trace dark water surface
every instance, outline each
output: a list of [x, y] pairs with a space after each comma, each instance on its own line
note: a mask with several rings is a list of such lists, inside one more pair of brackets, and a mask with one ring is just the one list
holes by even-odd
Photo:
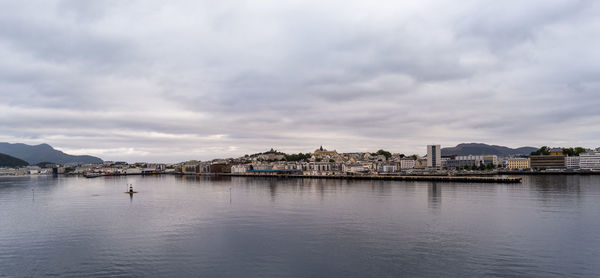
[[[600, 176], [525, 176], [523, 184], [490, 184], [294, 179], [236, 178], [192, 178], [169, 176], [98, 178], [0, 177], [0, 277], [40, 277], [53, 276], [84, 277], [117, 276], [154, 277], [158, 276], [185, 277], [462, 277], [466, 276], [521, 277], [600, 277]], [[131, 197], [124, 193], [127, 183], [132, 183], [140, 193]]]

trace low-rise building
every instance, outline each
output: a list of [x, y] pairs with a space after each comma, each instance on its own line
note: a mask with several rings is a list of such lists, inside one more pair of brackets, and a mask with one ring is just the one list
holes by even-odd
[[196, 174], [201, 173], [201, 171], [200, 162], [193, 160], [191, 161], [185, 162], [182, 166], [182, 174]]
[[231, 169], [232, 165], [230, 164], [221, 163], [217, 163], [215, 164], [211, 164], [209, 169], [210, 173], [231, 173]]
[[517, 169], [527, 169], [531, 168], [530, 166], [530, 162], [529, 158], [509, 158], [507, 161], [507, 168], [512, 170]]
[[490, 164], [496, 166], [498, 165], [498, 159], [497, 155], [483, 155], [483, 162], [485, 165], [489, 165]]
[[530, 168], [540, 170], [549, 169], [556, 169], [565, 168], [565, 159], [563, 155], [553, 154], [555, 155], [534, 155], [530, 156]]
[[415, 168], [415, 162], [417, 162], [413, 159], [405, 158], [400, 160], [400, 168], [403, 169], [411, 169]]
[[140, 174], [142, 173], [142, 169], [140, 168], [129, 168], [124, 170], [125, 174], [131, 175], [132, 174]]
[[449, 160], [444, 161], [443, 167], [451, 169], [456, 168], [462, 168], [467, 166], [469, 167], [485, 165], [490, 164], [497, 165], [497, 156], [493, 155], [486, 156], [480, 155], [467, 155], [465, 156], [451, 156]]
[[600, 170], [600, 152], [589, 152], [584, 154], [580, 154], [580, 160], [579, 165], [582, 170]]
[[382, 173], [393, 173], [398, 171], [398, 166], [395, 164], [382, 164], [377, 166], [377, 172]]
[[565, 157], [565, 165], [567, 169], [579, 169], [580, 167], [580, 157], [578, 156], [569, 156]]
[[238, 174], [242, 173], [246, 173], [248, 170], [248, 166], [246, 165], [241, 164], [237, 165], [232, 165], [231, 168], [231, 173]]

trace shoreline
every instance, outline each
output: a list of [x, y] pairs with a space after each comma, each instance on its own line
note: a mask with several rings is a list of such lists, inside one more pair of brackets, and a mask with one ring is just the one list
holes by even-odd
[[[600, 171], [575, 171], [563, 172], [559, 171], [555, 172], [507, 171], [498, 171], [496, 172], [457, 173], [451, 175], [437, 174], [416, 174], [394, 175], [313, 175], [291, 174], [248, 173], [191, 173], [187, 174], [181, 173], [142, 173], [120, 174], [57, 174], [48, 176], [81, 176], [86, 178], [128, 176], [142, 176], [165, 175], [194, 176], [226, 176], [239, 177], [302, 178], [327, 179], [384, 180], [413, 181], [430, 181], [453, 182], [473, 182], [496, 183], [520, 183], [522, 178], [509, 176], [546, 176], [575, 175], [585, 176], [596, 175], [600, 175]], [[18, 176], [38, 176], [36, 175], [1, 175], [5, 177]]]
[[400, 181], [424, 181], [447, 182], [487, 183], [521, 183], [522, 178], [506, 177], [476, 176], [455, 176], [425, 175], [381, 176], [370, 175], [364, 176], [346, 176], [338, 175], [340, 176], [330, 175], [305, 175], [283, 174], [279, 174], [275, 175], [271, 174], [242, 174], [220, 173], [207, 173], [203, 174], [183, 175], [181, 176], [204, 176], [227, 177], [256, 177], [279, 178], [283, 179], [292, 178], [323, 179], [335, 179], [358, 180], [377, 180]]

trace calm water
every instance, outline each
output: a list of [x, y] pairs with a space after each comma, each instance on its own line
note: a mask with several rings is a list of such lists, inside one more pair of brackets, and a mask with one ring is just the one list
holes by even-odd
[[[138, 177], [98, 178], [0, 177], [0, 277], [31, 277], [60, 276], [83, 277], [101, 276], [270, 277], [453, 277], [476, 276], [514, 277], [600, 277], [600, 176], [524, 177], [524, 184], [511, 185], [380, 181], [357, 181], [245, 178]], [[140, 193], [131, 198], [125, 192], [127, 183], [132, 183]]]

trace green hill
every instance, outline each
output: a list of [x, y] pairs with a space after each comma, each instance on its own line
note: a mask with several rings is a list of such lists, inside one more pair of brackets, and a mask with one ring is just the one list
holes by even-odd
[[0, 153], [0, 167], [17, 167], [28, 166], [29, 164], [25, 161], [21, 159], [8, 155]]

